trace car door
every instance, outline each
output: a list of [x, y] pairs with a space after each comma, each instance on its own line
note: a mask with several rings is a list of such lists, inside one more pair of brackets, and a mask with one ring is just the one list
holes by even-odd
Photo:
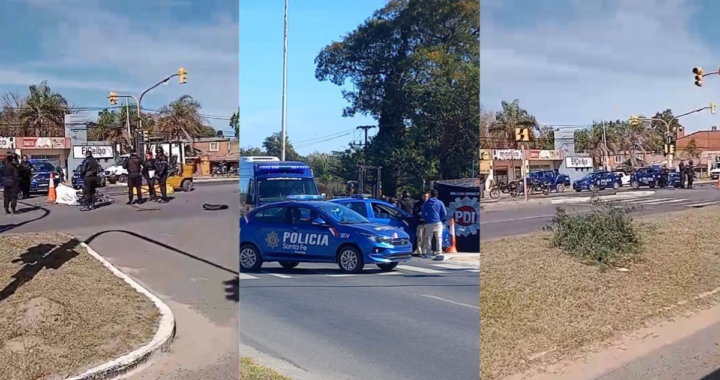
[[370, 202], [370, 205], [376, 220], [379, 223], [403, 229], [412, 239], [414, 236], [414, 230], [400, 209], [384, 204], [377, 202]]
[[[327, 225], [327, 221], [321, 218], [319, 213], [309, 207], [301, 205], [287, 207], [292, 217], [292, 227], [285, 232], [281, 238], [281, 243], [284, 247], [288, 258], [300, 259], [300, 261], [333, 261], [334, 253], [330, 251], [331, 241], [334, 237]], [[322, 219], [322, 224], [317, 220]]]
[[289, 232], [292, 227], [292, 223], [287, 224], [286, 219], [288, 212], [287, 207], [279, 206], [277, 207], [268, 207], [254, 214], [251, 219], [250, 232], [253, 236], [249, 239], [257, 245], [266, 261], [284, 260], [288, 256], [283, 246], [282, 239], [286, 232]]

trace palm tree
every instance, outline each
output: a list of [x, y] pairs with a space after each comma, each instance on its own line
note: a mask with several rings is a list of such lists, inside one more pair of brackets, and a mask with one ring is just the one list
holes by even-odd
[[42, 137], [64, 136], [64, 116], [71, 113], [69, 102], [60, 94], [52, 91], [45, 80], [39, 85], [33, 85], [29, 87], [29, 94], [25, 100], [25, 106], [18, 113], [19, 120], [23, 127], [25, 136], [32, 130], [33, 136]]
[[518, 144], [515, 140], [515, 128], [528, 128], [534, 135], [538, 133], [540, 129], [537, 119], [519, 106], [519, 99], [512, 102], [501, 102], [502, 110], [496, 113], [494, 123], [490, 126], [489, 131], [490, 139], [492, 139], [497, 148], [518, 148]]
[[618, 147], [629, 154], [629, 161], [634, 168], [638, 165], [638, 161], [636, 157], [636, 153], [655, 149], [651, 146], [653, 142], [653, 131], [649, 128], [647, 128], [647, 123], [640, 123], [636, 125], [632, 125], [626, 122], [620, 124], [618, 132]]
[[25, 97], [16, 92], [5, 92], [0, 99], [0, 136], [19, 136], [24, 134], [20, 120], [19, 113], [25, 106]]
[[201, 108], [201, 104], [189, 95], [184, 95], [159, 110], [156, 125], [156, 131], [169, 140], [175, 140], [183, 138], [189, 140], [193, 140], [203, 134], [203, 126], [206, 121], [202, 116], [200, 112]]

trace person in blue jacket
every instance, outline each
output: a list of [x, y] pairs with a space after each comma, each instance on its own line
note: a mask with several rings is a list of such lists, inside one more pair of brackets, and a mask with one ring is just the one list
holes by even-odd
[[[437, 200], [438, 191], [433, 189], [431, 192], [431, 197], [423, 205], [421, 214], [422, 218], [425, 222], [425, 228], [423, 250], [423, 254], [422, 258], [429, 258], [438, 254], [442, 248], [442, 241], [443, 223], [446, 219], [447, 212], [444, 203], [438, 199]], [[435, 239], [435, 250], [431, 252], [432, 244], [432, 239]]]

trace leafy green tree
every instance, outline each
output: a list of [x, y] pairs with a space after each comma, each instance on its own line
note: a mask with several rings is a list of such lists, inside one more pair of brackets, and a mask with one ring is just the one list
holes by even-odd
[[535, 138], [535, 148], [543, 150], [555, 150], [554, 128], [547, 126], [540, 127], [538, 135]]
[[[479, 146], [479, 5], [477, 1], [459, 0], [392, 0], [361, 25], [338, 41], [326, 46], [316, 58], [316, 79], [345, 87], [348, 82], [353, 84], [353, 90], [343, 90], [342, 94], [349, 104], [343, 111], [343, 116], [370, 115], [378, 121], [379, 131], [365, 152], [366, 164], [383, 165], [383, 186], [386, 193], [393, 193], [403, 184], [421, 184], [423, 178], [430, 179], [431, 172], [416, 173], [421, 166], [437, 169], [434, 179], [455, 177], [461, 173], [471, 173], [472, 162], [468, 159]], [[413, 139], [428, 133], [435, 151], [422, 156], [413, 149], [418, 145]], [[418, 159], [438, 162], [417, 164]], [[411, 133], [415, 129], [421, 129], [420, 133]]]
[[697, 143], [694, 138], [687, 143], [683, 150], [684, 152], [688, 157], [696, 159], [700, 157], [701, 152], [697, 145]]
[[496, 148], [502, 148], [519, 149], [521, 144], [515, 141], [515, 132], [516, 128], [528, 128], [533, 135], [532, 138], [540, 132], [540, 126], [536, 118], [526, 110], [520, 107], [519, 100], [516, 99], [511, 102], [501, 102], [501, 111], [496, 112], [494, 122], [490, 127], [489, 132], [496, 144]]
[[243, 147], [245, 148], [240, 148], [240, 157], [257, 156], [267, 156], [268, 154], [260, 148], [256, 147]]
[[[275, 132], [266, 138], [262, 144], [265, 151], [269, 156], [274, 156], [280, 158], [282, 149], [281, 144], [281, 132]], [[302, 157], [296, 152], [291, 143], [288, 136], [286, 134], [285, 149], [286, 147], [285, 161], [302, 161]]]
[[29, 88], [29, 93], [24, 101], [24, 107], [18, 111], [17, 116], [23, 128], [23, 134], [26, 136], [49, 137], [54, 136], [64, 136], [64, 117], [71, 113], [71, 109], [70, 104], [62, 94], [55, 92], [48, 86], [47, 81], [43, 81], [38, 85], [31, 85]]
[[184, 95], [159, 110], [156, 121], [156, 131], [166, 139], [172, 140], [183, 139], [191, 140], [202, 135], [206, 120], [201, 116], [201, 104], [189, 95]]
[[667, 109], [661, 112], [658, 112], [651, 118], [656, 119], [660, 119], [666, 122], [666, 124], [658, 120], [651, 121], [650, 126], [650, 133], [648, 142], [649, 150], [656, 152], [660, 152], [664, 151], [664, 146], [668, 130], [668, 125], [670, 128], [670, 133], [675, 133], [684, 126], [675, 117], [670, 109]]
[[233, 129], [235, 138], [239, 139], [240, 135], [239, 126], [240, 128], [239, 115], [239, 111], [234, 113], [233, 113], [231, 117], [229, 122], [229, 126]]

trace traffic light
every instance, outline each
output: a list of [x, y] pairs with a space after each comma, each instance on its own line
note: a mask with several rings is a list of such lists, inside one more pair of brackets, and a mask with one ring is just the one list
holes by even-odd
[[179, 81], [180, 84], [185, 84], [187, 80], [187, 72], [184, 68], [180, 68], [178, 71]]
[[710, 106], [710, 110], [711, 114], [715, 114], [716, 112], [716, 105], [715, 103], [711, 103]]
[[115, 105], [118, 103], [118, 97], [117, 93], [113, 92], [110, 92], [109, 97], [110, 104]]
[[693, 74], [695, 74], [695, 85], [699, 87], [702, 87], [702, 83], [704, 75], [703, 69], [700, 67], [696, 67], [694, 68], [693, 69]]
[[530, 133], [529, 128], [515, 128], [515, 141], [518, 142], [529, 142], [530, 140]]
[[640, 124], [640, 120], [638, 116], [634, 115], [633, 114], [630, 118], [629, 123], [631, 126], [636, 126]]

